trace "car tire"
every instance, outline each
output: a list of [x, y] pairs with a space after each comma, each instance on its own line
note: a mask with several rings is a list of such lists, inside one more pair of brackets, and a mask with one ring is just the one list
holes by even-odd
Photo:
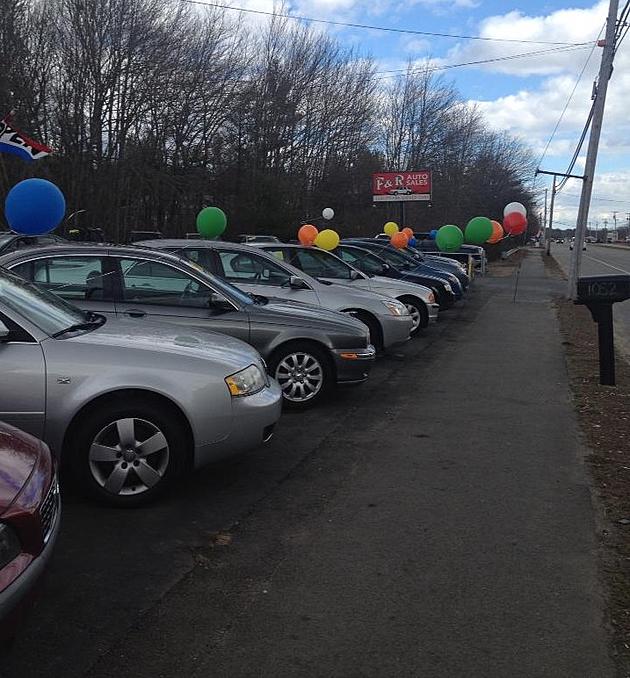
[[360, 311], [347, 311], [345, 312], [364, 323], [368, 327], [370, 336], [370, 342], [375, 348], [377, 354], [382, 354], [384, 350], [384, 343], [382, 330], [378, 320], [366, 312]]
[[294, 410], [305, 410], [317, 404], [332, 386], [334, 379], [334, 369], [329, 355], [321, 348], [309, 342], [294, 341], [283, 345], [274, 352], [268, 362], [268, 372], [279, 384], [282, 390], [283, 404], [287, 407]]
[[397, 299], [404, 304], [412, 317], [414, 324], [410, 334], [411, 337], [417, 336], [422, 329], [428, 327], [428, 311], [424, 302], [420, 299], [409, 296], [404, 296]]
[[[190, 439], [181, 416], [170, 408], [154, 401], [143, 402], [137, 398], [118, 403], [109, 401], [87, 412], [74, 427], [69, 444], [72, 470], [81, 490], [93, 498], [110, 505], [126, 508], [136, 507], [149, 503], [162, 494], [182, 471], [189, 452]], [[153, 441], [146, 452], [141, 449], [149, 440]]]

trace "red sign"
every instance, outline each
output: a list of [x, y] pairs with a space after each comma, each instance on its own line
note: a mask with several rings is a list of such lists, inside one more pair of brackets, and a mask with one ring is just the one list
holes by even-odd
[[431, 201], [431, 170], [422, 170], [410, 172], [390, 172], [373, 174], [373, 202], [398, 201]]

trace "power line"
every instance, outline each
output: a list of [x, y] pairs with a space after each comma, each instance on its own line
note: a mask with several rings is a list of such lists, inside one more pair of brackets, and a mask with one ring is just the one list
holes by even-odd
[[[588, 117], [570, 163], [566, 173], [567, 175], [571, 174], [575, 165], [593, 118], [595, 107], [595, 101], [593, 101]], [[566, 175], [561, 181], [557, 188], [557, 192], [563, 189], [570, 177]]]
[[[625, 204], [630, 204], [630, 201], [626, 200], [622, 200], [605, 196], [592, 197], [593, 201], [605, 202]], [[563, 193], [563, 197], [581, 198], [580, 194]]]
[[402, 73], [430, 72], [468, 66], [505, 61], [533, 56], [547, 55], [551, 53], [561, 53], [578, 50], [587, 49], [590, 44], [577, 47], [564, 47], [533, 51], [516, 54], [473, 61], [430, 67], [422, 67], [411, 69], [394, 69], [381, 71], [377, 71], [375, 75], [385, 74], [378, 79], [384, 79], [390, 77], [395, 77]]
[[591, 45], [591, 41], [583, 43], [505, 38], [501, 38], [423, 31], [408, 29], [403, 29], [323, 19], [302, 16], [233, 6], [199, 0], [179, 0], [186, 3], [249, 14], [266, 16], [304, 22], [338, 26], [394, 33], [458, 39], [495, 42], [573, 46]]
[[591, 50], [577, 78], [573, 88], [568, 98], [557, 122], [548, 140], [544, 150], [538, 163], [539, 168], [543, 161], [550, 145], [560, 125], [569, 106], [591, 58], [597, 45], [597, 41], [600, 37], [604, 29], [605, 25], [600, 30], [597, 39], [593, 45]]

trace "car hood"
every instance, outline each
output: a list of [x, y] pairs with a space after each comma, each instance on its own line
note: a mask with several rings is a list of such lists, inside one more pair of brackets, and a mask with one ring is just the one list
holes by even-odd
[[325, 329], [329, 328], [337, 333], [342, 327], [349, 333], [359, 336], [365, 336], [365, 325], [352, 317], [314, 305], [297, 301], [290, 301], [272, 297], [268, 297], [268, 303], [248, 307], [251, 319], [261, 322], [277, 325], [315, 327]]
[[341, 286], [356, 292], [364, 291], [390, 299], [411, 294], [418, 296], [428, 302], [428, 296], [432, 291], [422, 284], [411, 281], [406, 282], [400, 279], [377, 276], [369, 278], [359, 278], [355, 280], [341, 283], [336, 282]]
[[379, 276], [375, 276], [368, 279], [371, 290], [387, 294], [387, 295], [397, 297], [407, 294], [412, 294], [427, 300], [431, 290], [419, 283], [415, 283], [411, 281], [397, 280], [390, 278]]
[[15, 428], [0, 422], [0, 516], [11, 506], [37, 466], [44, 449], [40, 441], [33, 437]]
[[197, 329], [191, 330], [173, 323], [126, 319], [108, 318], [104, 325], [92, 331], [70, 338], [56, 341], [73, 342], [79, 344], [86, 344], [96, 348], [100, 346], [152, 352], [156, 354], [156, 360], [165, 353], [182, 355], [192, 358], [207, 359], [239, 369], [245, 366], [246, 361], [260, 363], [261, 359], [257, 351], [247, 343], [225, 334]]

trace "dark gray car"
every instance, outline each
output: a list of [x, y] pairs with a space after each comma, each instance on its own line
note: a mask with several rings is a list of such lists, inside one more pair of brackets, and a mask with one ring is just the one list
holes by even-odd
[[266, 360], [269, 372], [280, 383], [285, 402], [293, 407], [304, 408], [314, 404], [333, 383], [359, 383], [366, 379], [375, 357], [367, 328], [354, 318], [306, 304], [288, 303], [282, 300], [246, 294], [187, 260], [171, 254], [135, 247], [82, 244], [73, 244], [23, 250], [0, 258], [0, 264], [35, 282], [85, 310], [124, 317], [165, 321], [192, 328], [220, 332], [236, 337], [253, 345]]

